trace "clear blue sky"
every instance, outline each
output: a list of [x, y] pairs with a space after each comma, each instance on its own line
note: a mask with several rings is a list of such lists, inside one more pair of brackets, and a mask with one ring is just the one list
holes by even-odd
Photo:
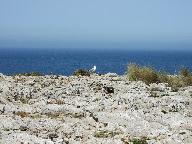
[[185, 44], [190, 45], [192, 42], [192, 0], [0, 0], [0, 47], [61, 47], [65, 48], [78, 47], [129, 47], [139, 43], [142, 44], [146, 43], [150, 45], [159, 43], [164, 44]]

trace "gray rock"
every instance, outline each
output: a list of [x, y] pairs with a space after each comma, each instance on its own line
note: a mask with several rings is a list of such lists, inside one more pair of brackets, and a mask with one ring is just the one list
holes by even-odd
[[[73, 143], [104, 143], [113, 144], [131, 143], [134, 138], [142, 139], [146, 138], [147, 143], [153, 144], [168, 143], [180, 143], [187, 144], [192, 143], [192, 87], [181, 88], [178, 92], [172, 92], [170, 88], [165, 84], [152, 84], [149, 86], [140, 81], [136, 82], [131, 82], [126, 79], [126, 76], [118, 76], [117, 74], [109, 73], [104, 75], [91, 74], [90, 77], [76, 76], [58, 76], [50, 75], [33, 77], [21, 76], [10, 77], [10, 76], [0, 75], [0, 143], [48, 143], [64, 143], [68, 144]], [[152, 96], [151, 92], [156, 93], [156, 96]]]

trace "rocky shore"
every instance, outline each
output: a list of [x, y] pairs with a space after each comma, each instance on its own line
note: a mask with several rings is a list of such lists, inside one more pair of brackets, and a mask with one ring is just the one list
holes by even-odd
[[165, 84], [155, 84], [147, 85], [140, 81], [136, 82], [127, 81], [126, 76], [119, 76], [113, 73], [109, 73], [104, 75], [100, 75], [94, 74], [90, 76], [57, 76], [53, 75], [41, 76], [10, 76], [0, 75], [0, 144], [55, 144], [132, 144], [143, 144], [147, 143], [152, 144], [192, 144], [192, 87], [181, 88], [176, 92]]

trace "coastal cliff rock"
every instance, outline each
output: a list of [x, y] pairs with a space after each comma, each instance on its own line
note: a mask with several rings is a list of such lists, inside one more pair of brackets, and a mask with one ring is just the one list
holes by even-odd
[[94, 74], [89, 76], [55, 76], [51, 75], [41, 76], [6, 76], [0, 73], [0, 143], [5, 144], [21, 143], [58, 144], [72, 144], [77, 143], [82, 144], [93, 144], [97, 143], [112, 144], [130, 144], [136, 142], [154, 144], [188, 144], [192, 143], [192, 87], [180, 88], [177, 92], [173, 92], [165, 83], [147, 85], [140, 81], [128, 81], [125, 76], [119, 76], [113, 73], [103, 75]]

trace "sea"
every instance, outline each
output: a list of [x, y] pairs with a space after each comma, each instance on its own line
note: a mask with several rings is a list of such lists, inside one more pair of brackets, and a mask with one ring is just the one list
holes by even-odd
[[129, 63], [134, 63], [138, 64], [142, 66], [150, 66], [154, 68], [159, 71], [165, 71], [171, 74], [177, 73], [182, 67], [186, 67], [192, 70], [192, 51], [186, 51], [178, 50], [180, 51], [168, 50], [138, 50], [100, 49], [38, 49], [27, 48], [17, 49], [7, 49], [3, 48], [5, 49], [0, 49], [0, 73], [8, 75], [13, 75], [21, 73], [34, 72], [39, 72], [43, 74], [47, 74], [64, 75], [68, 76], [73, 74], [74, 71], [78, 69], [85, 69], [90, 70], [95, 64], [97, 68], [96, 72], [100, 74], [110, 73], [116, 73], [122, 76], [127, 71], [127, 67]]

